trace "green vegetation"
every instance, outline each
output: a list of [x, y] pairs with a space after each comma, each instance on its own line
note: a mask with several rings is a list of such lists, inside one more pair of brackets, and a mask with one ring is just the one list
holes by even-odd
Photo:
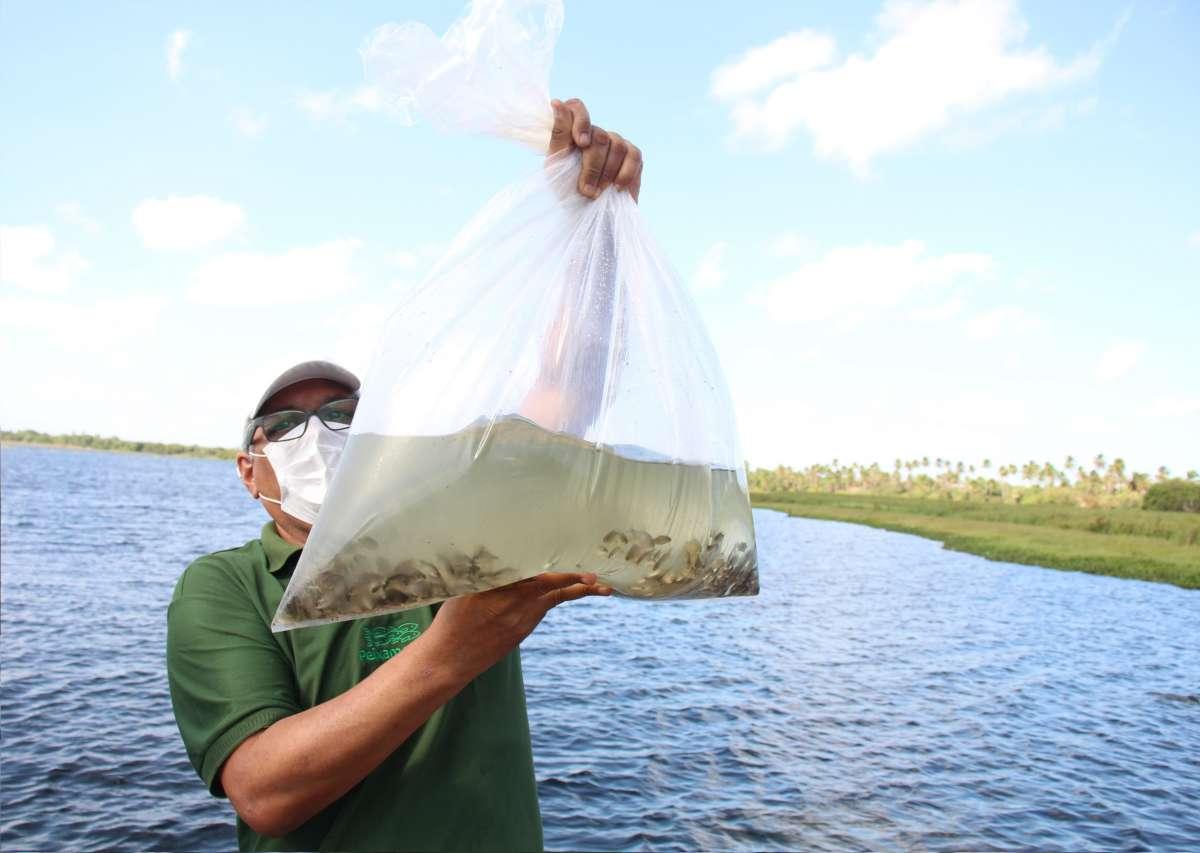
[[990, 559], [1175, 584], [1182, 587], [1200, 589], [1200, 516], [1129, 508], [1090, 508], [1051, 503], [1027, 504], [859, 494], [753, 492], [754, 506], [787, 512], [791, 515], [864, 524], [942, 541], [947, 548], [979, 555]]
[[1128, 470], [1124, 460], [1096, 456], [1089, 467], [1068, 456], [1061, 468], [1049, 462], [993, 465], [988, 458], [977, 465], [943, 459], [895, 460], [890, 472], [877, 465], [815, 465], [799, 470], [783, 467], [749, 471], [753, 504], [798, 516], [863, 524], [940, 540], [948, 548], [998, 560], [1170, 583], [1189, 588], [1200, 588], [1200, 513], [1200, 473], [1188, 471], [1185, 480], [1171, 480], [1168, 469], [1160, 466], [1154, 475]]
[[88, 434], [67, 434], [53, 435], [31, 430], [9, 431], [0, 431], [0, 442], [7, 444], [23, 444], [52, 447], [64, 447], [114, 451], [148, 453], [166, 455], [204, 458], [231, 459], [235, 457], [237, 451], [233, 449], [167, 443], [128, 441], [113, 437], [104, 437]]
[[1200, 483], [1174, 479], [1155, 484], [1147, 491], [1143, 504], [1144, 508], [1150, 510], [1184, 512], [1200, 513]]

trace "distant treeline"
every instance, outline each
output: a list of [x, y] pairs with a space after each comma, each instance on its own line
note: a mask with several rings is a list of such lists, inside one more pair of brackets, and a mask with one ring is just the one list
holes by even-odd
[[1145, 503], [1149, 508], [1200, 511], [1200, 474], [1195, 470], [1187, 471], [1184, 479], [1172, 479], [1170, 471], [1161, 465], [1153, 475], [1129, 470], [1121, 457], [1110, 461], [1098, 454], [1089, 467], [1068, 456], [1061, 468], [1049, 462], [994, 465], [989, 458], [976, 465], [942, 458], [896, 459], [889, 471], [877, 463], [841, 465], [836, 459], [829, 465], [816, 464], [799, 470], [783, 466], [748, 471], [752, 493], [796, 493], [890, 495], [958, 501], [990, 501], [1013, 504], [1057, 503], [1086, 507], [1140, 507]]
[[204, 458], [233, 459], [237, 451], [233, 449], [180, 444], [124, 440], [116, 437], [105, 437], [89, 434], [48, 434], [33, 430], [21, 430], [15, 431], [1, 430], [0, 441], [6, 442], [59, 447], [70, 447], [100, 450], [133, 452]]

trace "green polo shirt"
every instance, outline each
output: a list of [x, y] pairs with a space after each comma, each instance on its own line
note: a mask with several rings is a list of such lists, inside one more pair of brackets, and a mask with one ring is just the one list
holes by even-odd
[[[272, 634], [269, 625], [299, 555], [299, 548], [282, 540], [272, 522], [264, 526], [261, 537], [241, 547], [204, 556], [192, 563], [178, 581], [168, 611], [167, 669], [175, 717], [191, 762], [214, 796], [224, 796], [219, 779], [222, 764], [245, 738], [281, 719], [331, 699], [353, 687], [430, 626], [434, 610], [428, 606], [385, 616]], [[541, 850], [542, 834], [519, 653], [516, 649], [443, 706], [396, 751], [347, 794], [286, 837], [260, 836], [238, 817], [237, 834], [241, 850]]]

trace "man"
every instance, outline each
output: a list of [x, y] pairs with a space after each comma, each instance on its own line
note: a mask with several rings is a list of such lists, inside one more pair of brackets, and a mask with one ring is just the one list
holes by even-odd
[[[612, 594], [593, 574], [548, 573], [505, 587], [391, 615], [272, 634], [269, 624], [304, 545], [355, 409], [359, 382], [350, 372], [326, 362], [305, 362], [286, 371], [267, 388], [249, 418], [237, 466], [243, 484], [271, 517], [258, 540], [200, 558], [189, 566], [177, 584], [168, 612], [167, 669], [175, 714], [190, 760], [214, 796], [228, 796], [238, 813], [237, 836], [242, 850], [334, 850], [541, 849], [542, 837], [518, 646], [553, 606], [579, 598]], [[555, 121], [549, 153], [581, 148], [580, 193], [594, 199], [610, 185], [638, 196], [641, 173], [640, 151], [617, 135], [592, 125], [581, 101], [553, 102]]]

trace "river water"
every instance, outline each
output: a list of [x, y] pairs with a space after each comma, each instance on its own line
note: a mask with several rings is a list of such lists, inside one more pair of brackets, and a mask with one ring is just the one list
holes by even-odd
[[[579, 602], [554, 611], [523, 647], [528, 696], [547, 847], [572, 849], [734, 850], [1181, 849], [1200, 843], [1200, 594], [1167, 586], [992, 562], [943, 550], [932, 541], [860, 527], [756, 512], [763, 593], [757, 598], [659, 604], [614, 599]], [[166, 603], [179, 572], [195, 556], [255, 537], [265, 515], [242, 491], [229, 462], [16, 447], [2, 452], [0, 616], [0, 847], [15, 848], [226, 850], [234, 845], [230, 807], [208, 796], [187, 762], [172, 718], [163, 664]]]

